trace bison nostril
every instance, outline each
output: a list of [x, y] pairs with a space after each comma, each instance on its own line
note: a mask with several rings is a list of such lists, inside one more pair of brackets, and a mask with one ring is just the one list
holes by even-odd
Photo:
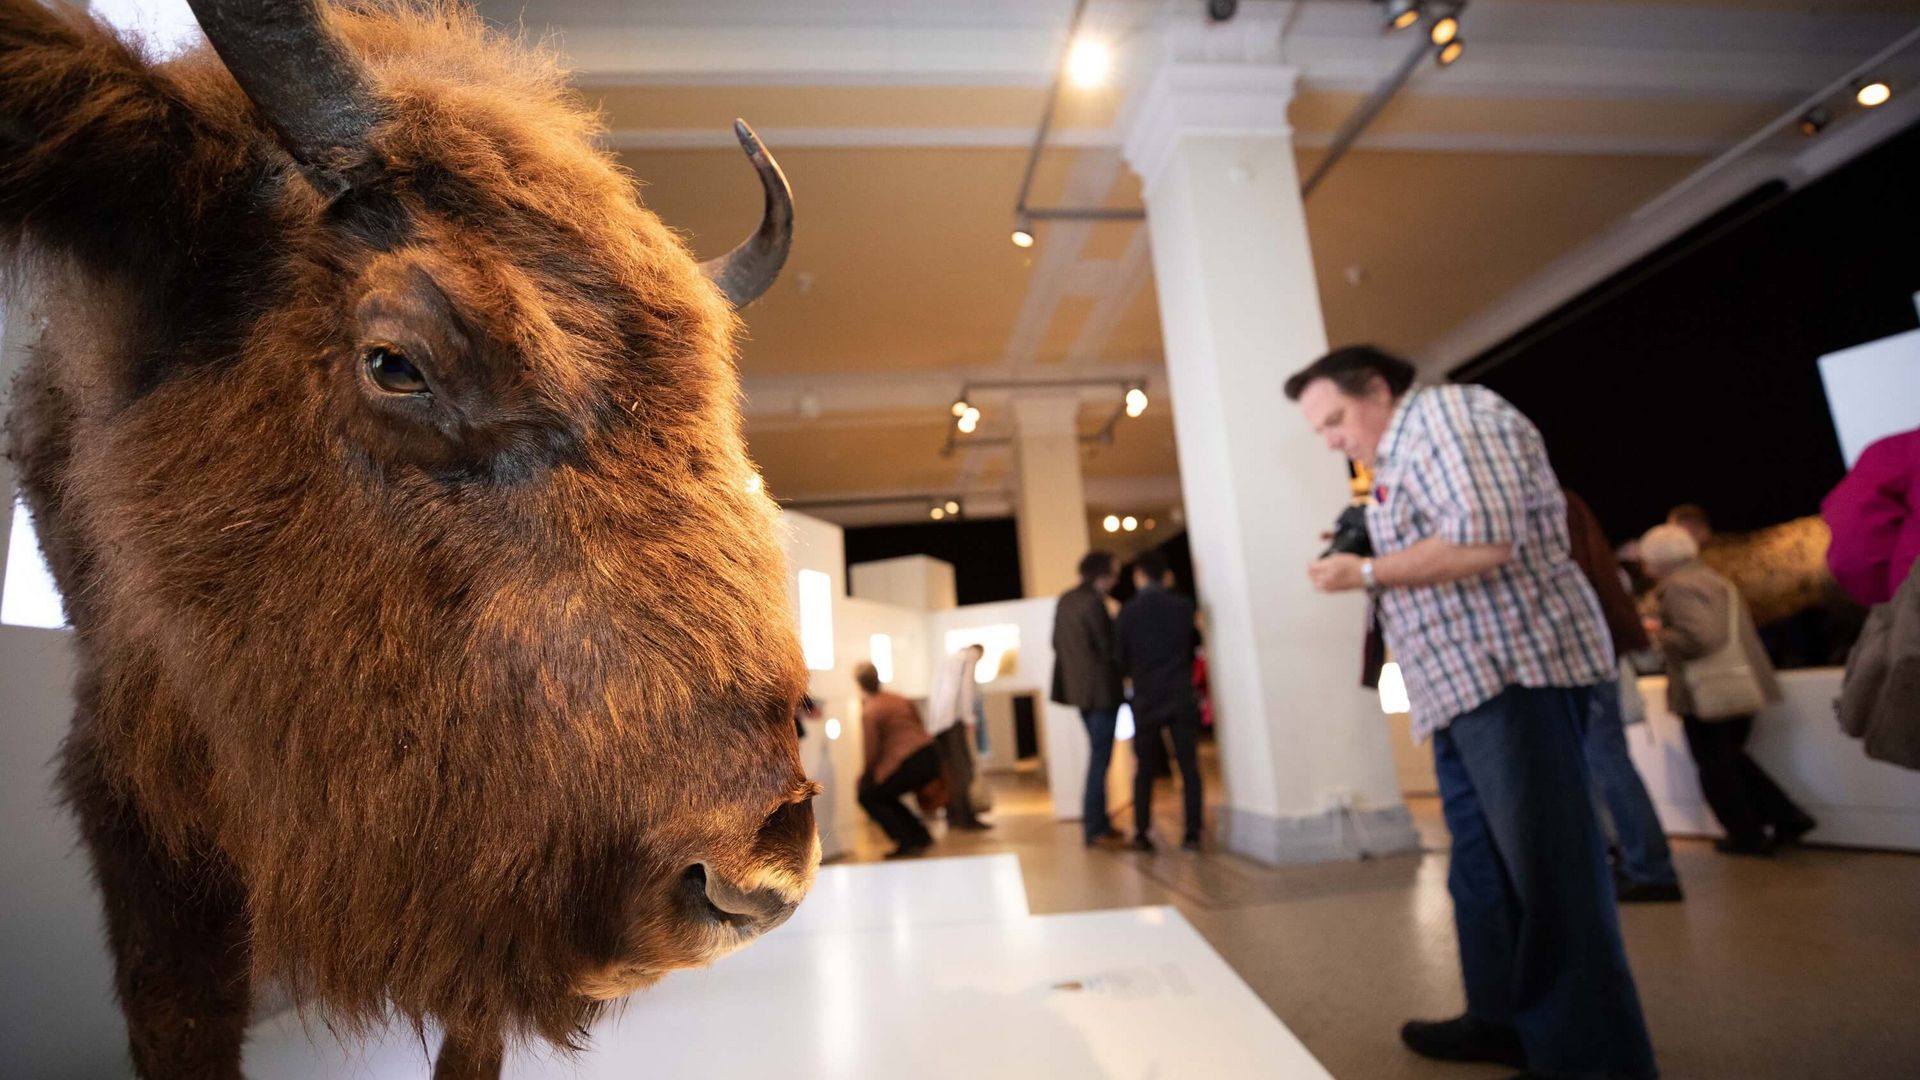
[[704, 920], [757, 932], [770, 929], [787, 919], [796, 905], [774, 888], [741, 888], [710, 872], [704, 861], [690, 866], [682, 875], [682, 886], [692, 912]]
[[763, 822], [756, 837], [756, 847], [763, 852], [777, 855], [782, 852], [800, 851], [811, 847], [815, 827], [810, 795], [802, 800], [785, 804], [773, 811]]
[[682, 891], [692, 910], [704, 917], [717, 922], [726, 923], [735, 919], [733, 915], [714, 904], [708, 892], [708, 878], [706, 864], [695, 863], [682, 873]]

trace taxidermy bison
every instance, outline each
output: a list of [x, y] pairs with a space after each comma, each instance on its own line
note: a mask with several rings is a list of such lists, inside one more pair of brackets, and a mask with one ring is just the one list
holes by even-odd
[[74, 628], [83, 671], [60, 774], [102, 893], [134, 1062], [144, 1078], [236, 1078], [253, 989], [272, 979], [335, 1025], [433, 1021], [448, 1032], [437, 1076], [497, 1075], [504, 1038], [575, 1043], [601, 1003], [735, 947], [786, 918], [811, 882], [819, 850], [791, 717], [806, 678], [787, 609], [772, 506], [755, 485], [739, 432], [733, 310], [767, 288], [785, 257], [792, 222], [783, 178], [743, 124], [739, 130], [766, 187], [766, 220], [749, 241], [703, 268], [638, 199], [629, 178], [592, 144], [598, 122], [570, 95], [554, 63], [447, 7], [383, 1], [324, 8], [314, 0], [192, 0], [211, 46], [159, 64], [67, 6], [0, 0], [0, 247], [45, 329], [15, 386], [10, 446]]

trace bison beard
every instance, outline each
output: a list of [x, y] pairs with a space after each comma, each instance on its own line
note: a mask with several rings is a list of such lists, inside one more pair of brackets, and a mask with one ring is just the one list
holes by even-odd
[[[305, 125], [207, 49], [156, 65], [84, 17], [26, 0], [0, 0], [0, 242], [45, 329], [16, 387], [9, 444], [74, 627], [83, 671], [61, 775], [101, 886], [136, 1068], [143, 1077], [234, 1077], [254, 987], [272, 979], [349, 1029], [397, 1017], [447, 1027], [440, 1076], [495, 1074], [503, 1036], [532, 1035], [572, 1046], [602, 1000], [715, 956], [782, 920], [809, 885], [819, 853], [790, 717], [806, 678], [787, 608], [771, 504], [746, 484], [729, 304], [763, 289], [785, 253], [771, 185], [768, 228], [709, 280], [592, 140], [596, 127], [548, 59], [438, 5], [364, 4], [306, 18], [350, 62], [359, 128]], [[215, 18], [247, 6], [207, 0]]]

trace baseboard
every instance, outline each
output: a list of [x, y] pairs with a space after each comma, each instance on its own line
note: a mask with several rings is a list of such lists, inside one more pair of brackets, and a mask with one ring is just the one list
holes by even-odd
[[1404, 804], [1387, 807], [1360, 810], [1334, 809], [1316, 814], [1288, 817], [1274, 817], [1230, 806], [1225, 808], [1225, 845], [1230, 851], [1274, 866], [1350, 860], [1419, 851], [1420, 837]]

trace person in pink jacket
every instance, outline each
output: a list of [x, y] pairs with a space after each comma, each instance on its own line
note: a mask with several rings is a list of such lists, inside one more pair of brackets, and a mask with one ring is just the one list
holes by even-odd
[[1870, 606], [1890, 600], [1920, 553], [1920, 428], [1884, 438], [1868, 446], [1848, 474], [1822, 502], [1822, 515], [1833, 535], [1826, 562], [1834, 579], [1853, 599]]

